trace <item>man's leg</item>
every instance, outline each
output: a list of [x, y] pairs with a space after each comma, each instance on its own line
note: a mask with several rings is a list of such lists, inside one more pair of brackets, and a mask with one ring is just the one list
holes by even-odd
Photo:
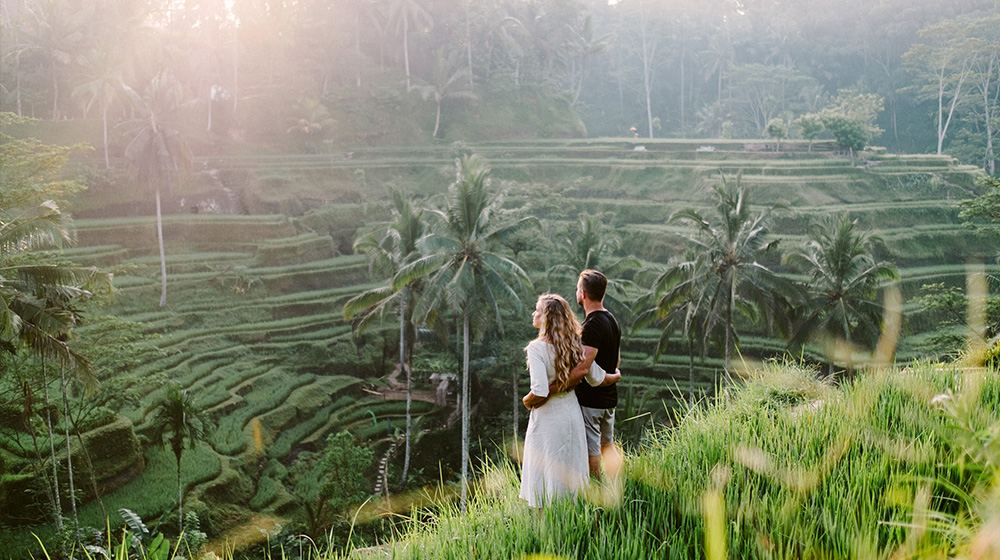
[[613, 480], [617, 478], [621, 471], [623, 461], [614, 442], [615, 409], [607, 409], [601, 417], [600, 428], [601, 457], [597, 458], [600, 465], [600, 459], [603, 458], [604, 467], [609, 477]]
[[600, 478], [601, 474], [601, 446], [602, 426], [601, 417], [605, 411], [604, 410], [581, 406], [581, 410], [585, 428], [587, 442], [588, 456], [588, 463], [590, 475], [595, 478]]
[[592, 455], [588, 456], [589, 468], [591, 477], [596, 479], [600, 479], [601, 475], [601, 470], [602, 454]]
[[[617, 479], [621, 473], [623, 465], [623, 460], [615, 444], [613, 443], [602, 447], [602, 455], [596, 458], [599, 466], [603, 457], [604, 466], [609, 478], [613, 480]], [[591, 466], [595, 457], [591, 457]]]

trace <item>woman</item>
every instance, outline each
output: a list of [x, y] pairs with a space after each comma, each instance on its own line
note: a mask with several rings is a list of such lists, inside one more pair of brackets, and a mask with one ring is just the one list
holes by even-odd
[[[522, 399], [525, 406], [531, 410], [524, 446], [520, 497], [528, 502], [529, 506], [539, 508], [549, 504], [556, 495], [575, 494], [587, 483], [589, 475], [586, 439], [581, 411], [574, 392], [567, 390], [566, 382], [573, 366], [583, 358], [583, 347], [580, 338], [581, 326], [565, 299], [555, 294], [543, 294], [539, 298], [532, 316], [533, 326], [539, 329], [539, 335], [526, 348], [531, 391]], [[620, 373], [607, 374], [594, 363], [585, 379], [592, 386], [609, 385], [620, 380]], [[554, 383], [563, 390], [549, 396], [549, 383]]]

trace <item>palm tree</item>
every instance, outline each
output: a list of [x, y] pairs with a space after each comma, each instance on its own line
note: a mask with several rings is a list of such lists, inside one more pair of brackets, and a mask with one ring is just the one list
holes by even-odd
[[94, 267], [75, 267], [32, 260], [30, 253], [58, 248], [74, 239], [68, 222], [53, 202], [49, 201], [24, 209], [0, 209], [0, 351], [14, 352], [18, 343], [24, 343], [34, 354], [48, 357], [67, 367], [77, 368], [83, 374], [92, 374], [89, 361], [66, 343], [67, 334], [77, 321], [77, 315], [70, 306], [71, 302], [86, 299], [92, 294], [91, 290], [100, 285], [110, 287], [110, 275], [100, 273]]
[[139, 111], [140, 117], [122, 124], [125, 136], [130, 139], [125, 150], [125, 156], [142, 186], [153, 188], [155, 193], [157, 232], [161, 266], [161, 296], [159, 306], [166, 306], [166, 267], [162, 228], [161, 187], [167, 186], [179, 172], [189, 170], [191, 162], [190, 150], [183, 136], [165, 122], [167, 115], [181, 106], [183, 98], [183, 87], [166, 71], [161, 71], [150, 83], [141, 96], [128, 89], [135, 107]]
[[692, 296], [701, 303], [698, 311], [704, 314], [700, 330], [705, 334], [713, 332], [720, 323], [724, 331], [725, 383], [731, 384], [731, 351], [737, 339], [734, 322], [734, 313], [739, 312], [754, 321], [764, 317], [768, 319], [771, 326], [785, 327], [782, 323], [775, 321], [784, 307], [784, 296], [792, 287], [758, 261], [777, 248], [777, 241], [768, 241], [771, 216], [780, 206], [776, 205], [757, 212], [750, 208], [749, 189], [741, 185], [741, 174], [733, 181], [728, 181], [723, 175], [721, 184], [713, 187], [716, 195], [715, 216], [711, 220], [698, 210], [690, 208], [677, 212], [669, 221], [687, 223], [695, 228], [694, 236], [684, 236], [692, 245], [700, 265], [693, 268], [697, 272], [690, 281], [695, 288]]
[[47, 63], [52, 86], [52, 120], [59, 120], [60, 83], [64, 80], [63, 72], [73, 63], [74, 53], [82, 50], [86, 35], [85, 23], [91, 16], [86, 10], [82, 13], [75, 10], [67, 10], [59, 0], [43, 0], [23, 6], [29, 16], [26, 35], [33, 48], [42, 52]]
[[84, 112], [85, 116], [95, 104], [100, 107], [102, 119], [104, 156], [106, 168], [110, 168], [108, 129], [108, 112], [112, 105], [118, 100], [125, 90], [122, 73], [111, 53], [92, 49], [85, 57], [88, 72], [87, 81], [72, 90], [72, 97], [85, 99]]
[[616, 294], [624, 294], [626, 289], [631, 283], [621, 277], [642, 266], [642, 262], [633, 257], [616, 258], [615, 254], [621, 247], [621, 239], [617, 232], [603, 223], [601, 216], [583, 213], [579, 215], [577, 223], [569, 227], [558, 240], [555, 248], [559, 256], [558, 263], [549, 268], [546, 274], [551, 283], [553, 277], [561, 277], [574, 290], [577, 276], [581, 271], [589, 269], [599, 270], [608, 277], [608, 292], [605, 303], [617, 316], [624, 316], [629, 308], [617, 298]]
[[434, 130], [431, 137], [436, 138], [439, 130], [442, 104], [445, 99], [477, 99], [476, 95], [469, 87], [466, 78], [468, 70], [460, 65], [457, 51], [452, 51], [446, 56], [443, 49], [438, 49], [435, 53], [435, 59], [433, 80], [426, 85], [416, 87], [424, 100], [433, 98], [436, 104], [436, 114]]
[[62, 524], [58, 477], [45, 358], [52, 358], [61, 365], [63, 406], [66, 419], [67, 474], [69, 478], [74, 527], [78, 529], [68, 431], [68, 397], [66, 387], [66, 369], [70, 367], [89, 390], [97, 384], [93, 368], [87, 359], [68, 345], [71, 329], [79, 323], [79, 316], [73, 304], [91, 297], [93, 289], [101, 284], [110, 288], [110, 275], [98, 273], [96, 268], [75, 267], [49, 263], [36, 258], [33, 252], [60, 248], [62, 244], [73, 240], [69, 224], [54, 203], [46, 202], [34, 207], [0, 211], [0, 352], [14, 356], [23, 346], [42, 359], [42, 377], [53, 471], [53, 504], [58, 529]]
[[[576, 105], [582, 90], [587, 61], [591, 58], [602, 54], [608, 49], [611, 32], [595, 39], [593, 30], [592, 15], [586, 12], [579, 21], [579, 28], [567, 24], [566, 29], [569, 37], [568, 46], [570, 50], [571, 61], [571, 81], [576, 81], [575, 90], [572, 104]], [[578, 60], [579, 68], [575, 67]], [[576, 80], [572, 79], [578, 73]]]
[[699, 329], [705, 318], [702, 308], [705, 302], [698, 297], [704, 295], [698, 288], [697, 282], [702, 276], [698, 268], [702, 263], [694, 259], [687, 259], [682, 262], [676, 263], [657, 275], [652, 282], [650, 291], [638, 300], [632, 323], [633, 332], [655, 324], [660, 327], [661, 333], [654, 351], [654, 361], [665, 353], [675, 332], [679, 331], [685, 343], [689, 359], [689, 402], [692, 407], [695, 401], [694, 386], [694, 365], [695, 341], [700, 334], [703, 342], [702, 349], [708, 346], [704, 343], [710, 333], [701, 333]]
[[397, 32], [402, 34], [405, 72], [406, 76], [406, 92], [411, 92], [411, 77], [409, 59], [409, 30], [411, 22], [415, 25], [432, 25], [432, 19], [430, 13], [416, 0], [391, 0], [388, 16], [390, 21], [395, 22]]
[[[823, 335], [842, 337], [849, 345], [861, 337], [870, 342], [877, 339], [883, 311], [876, 299], [879, 288], [887, 282], [899, 280], [899, 273], [895, 266], [883, 261], [876, 262], [871, 253], [872, 247], [877, 238], [855, 230], [856, 223], [845, 214], [840, 217], [816, 221], [810, 226], [809, 239], [804, 246], [786, 255], [784, 260], [811, 278], [804, 288], [803, 314], [795, 326], [793, 340], [800, 342]], [[828, 365], [832, 372], [833, 362]]]
[[520, 300], [514, 288], [519, 285], [528, 285], [530, 281], [525, 271], [513, 261], [490, 251], [505, 237], [532, 223], [538, 223], [534, 218], [524, 218], [511, 224], [504, 224], [502, 209], [504, 195], [491, 193], [488, 177], [489, 169], [478, 155], [470, 155], [458, 161], [457, 180], [450, 186], [446, 209], [430, 211], [440, 218], [439, 229], [421, 239], [421, 246], [426, 255], [403, 268], [393, 281], [393, 288], [398, 289], [418, 278], [424, 278], [424, 294], [416, 308], [416, 316], [423, 319], [440, 309], [451, 307], [459, 313], [462, 323], [463, 354], [462, 411], [461, 505], [463, 512], [467, 501], [470, 413], [469, 359], [473, 323], [479, 325], [494, 322], [502, 331], [501, 302], [506, 301], [520, 308]]
[[179, 530], [183, 533], [183, 513], [182, 509], [183, 489], [181, 482], [181, 460], [185, 445], [190, 449], [195, 448], [197, 442], [201, 441], [209, 424], [209, 420], [202, 409], [193, 403], [192, 397], [186, 390], [182, 390], [179, 385], [173, 384], [168, 387], [166, 395], [153, 406], [153, 417], [150, 423], [153, 440], [163, 445], [164, 441], [168, 442], [175, 456], [177, 464]]
[[[357, 330], [360, 335], [371, 320], [382, 317], [385, 312], [394, 306], [398, 306], [400, 326], [400, 367], [406, 376], [406, 423], [404, 464], [400, 487], [406, 486], [411, 455], [412, 405], [412, 356], [416, 330], [413, 321], [413, 307], [415, 292], [419, 291], [419, 281], [394, 289], [391, 279], [388, 285], [369, 290], [349, 300], [344, 307], [345, 319], [349, 321], [357, 319]], [[407, 264], [419, 257], [417, 244], [424, 233], [423, 210], [414, 209], [410, 200], [400, 190], [390, 189], [394, 220], [357, 240], [354, 245], [355, 251], [367, 254], [372, 268], [391, 276], [396, 274]]]

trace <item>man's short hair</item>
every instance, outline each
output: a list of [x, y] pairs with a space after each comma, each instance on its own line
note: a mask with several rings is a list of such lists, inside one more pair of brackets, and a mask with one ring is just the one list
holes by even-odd
[[598, 271], [590, 269], [580, 272], [581, 288], [588, 299], [597, 302], [603, 301], [607, 287], [607, 279], [605, 275]]

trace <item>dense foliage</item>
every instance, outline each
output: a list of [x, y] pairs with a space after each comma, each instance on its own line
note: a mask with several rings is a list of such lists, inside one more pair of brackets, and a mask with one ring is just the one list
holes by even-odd
[[[11, 0], [4, 4], [0, 109], [42, 118], [100, 120], [102, 132], [91, 136], [106, 154], [120, 155], [125, 147], [114, 126], [134, 117], [154, 83], [183, 93], [185, 130], [197, 133], [196, 149], [218, 150], [227, 137], [275, 146], [296, 145], [317, 149], [325, 139], [339, 146], [424, 144], [434, 138], [467, 141], [532, 137], [593, 136], [765, 138], [776, 119], [793, 124], [789, 136], [813, 138], [816, 115], [844, 148], [856, 150], [872, 141], [898, 151], [951, 153], [993, 172], [1000, 44], [993, 1], [884, 0], [845, 8], [839, 0], [757, 2], [644, 2], [640, 0], [449, 0], [167, 1]], [[844, 107], [845, 94], [852, 99], [877, 99], [885, 112], [859, 115], [857, 105]]]

